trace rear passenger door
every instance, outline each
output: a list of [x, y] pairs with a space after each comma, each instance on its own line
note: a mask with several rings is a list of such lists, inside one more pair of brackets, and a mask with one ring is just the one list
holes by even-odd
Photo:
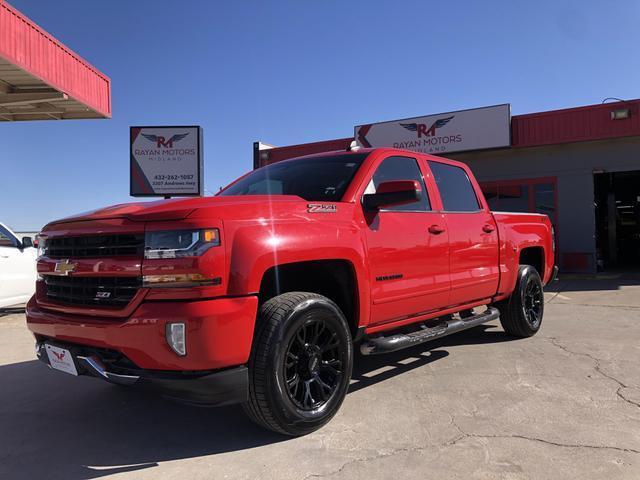
[[449, 234], [449, 256], [451, 283], [451, 306], [491, 297], [496, 293], [499, 281], [499, 246], [497, 228], [495, 221], [487, 206], [483, 204], [466, 170], [456, 165], [429, 160], [428, 164], [437, 185]]
[[372, 305], [371, 310], [371, 325], [400, 320], [446, 306], [449, 302], [449, 281], [448, 236], [443, 215], [432, 210], [432, 206], [423, 175], [416, 158], [395, 155], [384, 158], [376, 167], [363, 193], [375, 193], [380, 183], [397, 180], [413, 180], [418, 182], [422, 189], [422, 199], [413, 203], [388, 207], [375, 212], [362, 210], [366, 224], [364, 228], [368, 251]]

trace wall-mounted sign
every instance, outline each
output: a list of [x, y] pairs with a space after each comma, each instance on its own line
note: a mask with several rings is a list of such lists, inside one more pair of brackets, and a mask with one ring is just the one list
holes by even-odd
[[355, 126], [355, 139], [360, 147], [391, 147], [411, 150], [431, 154], [503, 147], [510, 146], [510, 104], [494, 106], [384, 122]]
[[130, 196], [197, 196], [203, 194], [203, 168], [202, 129], [198, 126], [170, 126], [150, 127], [130, 127]]

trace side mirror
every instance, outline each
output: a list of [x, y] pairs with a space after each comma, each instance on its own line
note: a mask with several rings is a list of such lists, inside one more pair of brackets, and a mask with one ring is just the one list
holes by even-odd
[[413, 203], [420, 200], [422, 195], [422, 190], [420, 185], [417, 181], [411, 180], [399, 180], [383, 182], [378, 186], [376, 193], [363, 195], [362, 200], [363, 207], [367, 210], [378, 210], [384, 207]]
[[21, 241], [22, 247], [23, 249], [33, 247], [33, 242], [31, 238], [32, 237], [23, 237]]

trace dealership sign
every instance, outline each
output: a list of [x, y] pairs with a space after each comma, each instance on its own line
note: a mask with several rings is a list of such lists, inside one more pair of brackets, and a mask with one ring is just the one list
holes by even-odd
[[130, 127], [130, 195], [135, 196], [197, 196], [203, 194], [203, 182], [202, 130], [199, 126], [163, 127]]
[[355, 140], [360, 147], [391, 147], [433, 154], [504, 147], [510, 146], [510, 104], [494, 106], [384, 122], [355, 126]]

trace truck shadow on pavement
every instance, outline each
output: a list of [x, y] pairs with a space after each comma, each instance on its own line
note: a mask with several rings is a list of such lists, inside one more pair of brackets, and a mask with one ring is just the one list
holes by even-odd
[[11, 315], [20, 314], [24, 314], [25, 310], [24, 306], [20, 307], [10, 307], [0, 308], [0, 318]]
[[610, 275], [602, 274], [593, 276], [585, 275], [562, 276], [556, 281], [545, 286], [545, 292], [555, 293], [568, 292], [592, 292], [619, 290], [624, 287], [636, 286], [640, 286], [640, 273], [627, 273], [623, 274], [614, 274]]
[[370, 356], [364, 356], [359, 354], [357, 346], [352, 377], [352, 383], [348, 392], [351, 393], [389, 379], [446, 357], [450, 354], [441, 348], [459, 345], [497, 343], [518, 340], [506, 334], [502, 330], [496, 331], [491, 331], [495, 326], [489, 324], [480, 326], [446, 337], [426, 343], [387, 354]]
[[[140, 471], [154, 467], [160, 462], [192, 458], [248, 449], [289, 440], [255, 426], [245, 417], [239, 406], [211, 409], [190, 407], [166, 401], [148, 392], [115, 386], [90, 378], [75, 378], [62, 373], [51, 371], [36, 360], [0, 366], [0, 478], [92, 479], [119, 473]], [[457, 345], [491, 343], [514, 340], [501, 331], [491, 332], [492, 325], [484, 325], [440, 340], [386, 355], [370, 357], [356, 355], [351, 393], [446, 357], [450, 354], [445, 348]]]

